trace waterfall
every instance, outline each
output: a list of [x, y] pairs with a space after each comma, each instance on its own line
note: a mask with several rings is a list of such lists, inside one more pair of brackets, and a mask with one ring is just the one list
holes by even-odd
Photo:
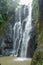
[[30, 34], [31, 36], [30, 32], [32, 29], [32, 0], [30, 0], [30, 2], [28, 6], [29, 12], [28, 13], [27, 22], [26, 20], [25, 30], [23, 34], [22, 47], [21, 51], [21, 55], [19, 56], [23, 57], [26, 57], [27, 56], [27, 52], [28, 42], [30, 38]]
[[13, 37], [14, 43], [13, 48], [15, 52], [14, 51], [15, 55], [19, 52], [18, 51], [20, 46], [20, 44], [22, 37], [22, 31], [21, 24], [22, 23], [19, 22], [15, 23], [14, 28], [14, 37], [13, 35], [14, 39]]
[[[32, 29], [32, 0], [29, 1], [28, 5], [24, 5], [24, 6], [22, 5], [23, 7], [20, 8], [20, 7], [18, 11], [20, 12], [16, 16], [15, 18], [16, 18], [16, 21], [13, 28], [14, 34], [13, 34], [13, 42], [15, 43], [13, 45], [14, 54], [16, 55], [17, 54], [18, 55], [18, 51], [20, 52], [20, 57], [27, 57], [27, 48], [28, 48], [28, 45], [29, 43], [28, 43], [30, 39], [31, 33], [30, 33]], [[24, 10], [21, 12], [22, 9]], [[21, 43], [21, 41], [23, 42]], [[19, 17], [19, 20], [18, 20]], [[21, 44], [21, 47], [20, 47]], [[24, 7], [24, 8], [23, 8]], [[27, 9], [26, 8], [27, 8]], [[20, 50], [20, 51], [19, 50]], [[29, 51], [28, 52], [29, 52]]]

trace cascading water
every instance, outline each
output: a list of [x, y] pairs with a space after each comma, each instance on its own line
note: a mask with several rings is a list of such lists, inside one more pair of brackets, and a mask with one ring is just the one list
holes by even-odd
[[[21, 26], [21, 15], [20, 15], [20, 9], [18, 13], [19, 13], [19, 15], [16, 13], [17, 14], [16, 16], [17, 18], [14, 19], [17, 19], [16, 23], [15, 23], [14, 28], [13, 27], [14, 35], [13, 35], [13, 42], [14, 42], [13, 49], [14, 49], [14, 53], [15, 55], [18, 55], [18, 51], [20, 47], [20, 44], [22, 39], [22, 26]], [[18, 16], [17, 16], [18, 15]], [[17, 21], [18, 21], [18, 22]]]
[[28, 42], [30, 38], [30, 34], [31, 36], [30, 32], [32, 29], [32, 0], [30, 0], [28, 7], [29, 10], [27, 19], [25, 27], [25, 30], [23, 34], [22, 47], [21, 51], [21, 55], [19, 56], [23, 57], [26, 57], [27, 56], [27, 52]]
[[15, 24], [14, 29], [14, 36], [13, 40], [14, 38], [14, 43], [13, 47], [15, 55], [16, 54], [18, 54], [18, 49], [19, 51], [20, 44], [22, 37], [22, 32], [21, 23], [19, 22]]
[[[28, 4], [29, 5], [25, 5], [28, 7], [28, 14], [23, 20], [22, 22], [21, 19], [21, 15], [19, 17], [19, 21], [17, 22], [16, 20], [16, 22], [13, 29], [14, 31], [13, 39], [14, 45], [13, 46], [14, 54], [18, 54], [18, 50], [20, 53], [20, 57], [26, 57], [27, 56], [27, 52], [28, 42], [30, 39], [31, 34], [30, 33], [32, 29], [32, 0], [30, 0]], [[25, 9], [24, 7], [24, 14], [26, 14]], [[24, 32], [23, 29], [23, 25], [25, 25], [24, 28]], [[19, 51], [20, 48], [21, 51]], [[22, 44], [21, 42], [22, 39]], [[21, 44], [21, 49], [20, 47]], [[21, 14], [21, 12], [19, 13]], [[20, 11], [21, 11], [21, 10], [20, 9]], [[29, 51], [28, 50], [28, 52], [29, 52]]]

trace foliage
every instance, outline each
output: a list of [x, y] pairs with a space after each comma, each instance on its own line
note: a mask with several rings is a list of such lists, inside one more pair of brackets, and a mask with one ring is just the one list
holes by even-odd
[[7, 8], [8, 10], [7, 4], [4, 0], [0, 0], [0, 34], [2, 34], [2, 30], [3, 32], [6, 24], [7, 18]]
[[39, 9], [38, 0], [33, 0], [33, 8], [32, 15], [34, 24], [35, 22], [36, 30], [36, 41], [38, 45], [39, 32]]
[[[43, 65], [43, 51], [41, 51], [37, 48], [36, 52], [35, 52], [32, 60], [31, 65]], [[40, 47], [40, 49], [41, 49], [41, 48]]]
[[[33, 0], [33, 17], [36, 27], [36, 31], [37, 35], [36, 33], [37, 37], [37, 44], [39, 45], [43, 44], [43, 20], [41, 20], [41, 18], [40, 14], [41, 10], [39, 10], [40, 5], [39, 4], [39, 0]], [[43, 12], [42, 11], [42, 13], [43, 13]]]
[[39, 13], [39, 2], [38, 1], [40, 0], [33, 0], [33, 18], [36, 26], [36, 30], [37, 34], [36, 35], [36, 40], [38, 41], [36, 41], [38, 45], [36, 50], [33, 56], [33, 58], [31, 64], [32, 65], [43, 65], [43, 25], [42, 24], [43, 22], [40, 18], [40, 14], [41, 10]]
[[[8, 22], [12, 19], [12, 14], [11, 13], [15, 11], [15, 9], [17, 6], [17, 1], [15, 0], [16, 1], [10, 0], [0, 0], [0, 34], [1, 36], [6, 29], [6, 26]], [[18, 0], [18, 1], [19, 1], [20, 0]]]

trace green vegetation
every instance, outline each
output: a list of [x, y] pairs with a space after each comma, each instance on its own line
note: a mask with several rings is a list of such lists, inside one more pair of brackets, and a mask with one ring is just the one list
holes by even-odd
[[38, 45], [36, 50], [33, 56], [33, 58], [31, 64], [32, 65], [43, 65], [43, 19], [42, 21], [40, 17], [39, 19], [40, 15], [39, 10], [39, 5], [38, 0], [33, 0], [33, 17], [36, 27], [36, 41]]
[[15, 12], [15, 8], [17, 7], [18, 3], [16, 3], [20, 0], [15, 1], [17, 0], [14, 1], [10, 0], [0, 0], [0, 35], [2, 35], [6, 29], [8, 27], [6, 27], [8, 22], [12, 19], [12, 15], [11, 12]]
[[31, 65], [43, 65], [43, 51], [41, 46], [39, 49], [38, 48], [34, 54]]
[[4, 0], [0, 0], [0, 35], [1, 35], [5, 28], [5, 27], [7, 20], [7, 9], [8, 11], [7, 2]]
[[3, 65], [30, 65], [31, 61], [27, 61], [29, 60], [25, 61], [14, 61], [15, 57], [14, 56], [10, 57], [9, 56], [7, 57], [0, 57], [0, 64]]
[[39, 33], [39, 9], [38, 0], [33, 0], [33, 13], [32, 11], [33, 22], [35, 23], [36, 29], [36, 41], [38, 44], [38, 39], [39, 35], [38, 37]]

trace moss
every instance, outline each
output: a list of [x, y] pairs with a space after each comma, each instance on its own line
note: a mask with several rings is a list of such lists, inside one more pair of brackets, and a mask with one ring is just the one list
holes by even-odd
[[32, 11], [33, 22], [35, 23], [36, 29], [36, 42], [38, 43], [39, 31], [39, 9], [38, 0], [33, 0], [33, 13]]
[[33, 19], [36, 27], [36, 31], [37, 35], [36, 33], [37, 44], [40, 46], [42, 43], [43, 45], [43, 20], [41, 20], [40, 16], [41, 18], [40, 14], [41, 10], [39, 10], [39, 5], [38, 1], [40, 0], [33, 0]]
[[43, 44], [43, 31], [41, 31], [39, 35], [38, 41], [39, 41], [38, 45], [39, 45]]
[[43, 65], [43, 52], [40, 50], [38, 48], [34, 54], [31, 65]]
[[36, 37], [36, 41], [38, 45], [36, 50], [33, 56], [33, 58], [31, 64], [32, 65], [43, 65], [43, 20], [41, 20], [40, 16], [41, 18], [40, 14], [41, 10], [39, 10], [39, 5], [38, 1], [40, 0], [33, 0], [33, 17], [36, 28], [36, 34], [37, 32]]

